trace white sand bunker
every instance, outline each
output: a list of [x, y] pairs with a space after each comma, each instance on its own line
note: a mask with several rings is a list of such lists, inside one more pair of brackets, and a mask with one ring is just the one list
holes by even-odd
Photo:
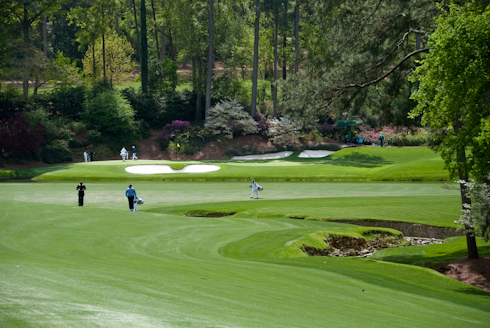
[[173, 169], [168, 165], [139, 165], [126, 167], [125, 169], [128, 173], [137, 174], [157, 174], [180, 173], [203, 173], [216, 171], [220, 169], [220, 167], [215, 165], [206, 165], [194, 164], [192, 165], [188, 165], [181, 170], [177, 170]]
[[334, 153], [335, 153], [335, 151], [321, 150], [305, 150], [299, 155], [297, 156], [300, 158], [322, 158], [330, 155]]
[[275, 159], [279, 159], [284, 158], [289, 156], [294, 152], [290, 151], [284, 151], [282, 152], [266, 154], [254, 155], [239, 156], [235, 156], [230, 159], [234, 160], [262, 160]]

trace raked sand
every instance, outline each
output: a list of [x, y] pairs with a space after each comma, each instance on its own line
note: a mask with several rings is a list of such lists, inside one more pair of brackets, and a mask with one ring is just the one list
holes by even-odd
[[284, 151], [282, 152], [265, 154], [253, 155], [239, 156], [235, 156], [230, 159], [234, 160], [261, 160], [278, 159], [285, 158], [289, 156], [294, 152], [290, 151]]
[[300, 158], [322, 158], [330, 155], [334, 153], [335, 153], [335, 151], [321, 150], [305, 150], [299, 155], [297, 156]]

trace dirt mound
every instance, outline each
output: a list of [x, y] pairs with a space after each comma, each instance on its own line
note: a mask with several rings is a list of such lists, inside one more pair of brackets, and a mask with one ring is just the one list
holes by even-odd
[[477, 259], [469, 260], [467, 257], [455, 260], [436, 267], [431, 268], [447, 276], [464, 283], [478, 287], [490, 293], [490, 257], [486, 257]]

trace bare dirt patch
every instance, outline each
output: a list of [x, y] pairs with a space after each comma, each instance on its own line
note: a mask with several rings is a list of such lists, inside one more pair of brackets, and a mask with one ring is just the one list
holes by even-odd
[[238, 212], [208, 212], [206, 213], [187, 213], [183, 214], [183, 216], [192, 217], [203, 217], [216, 218], [228, 216], [231, 216], [237, 213]]
[[482, 289], [485, 291], [490, 293], [490, 257], [486, 257], [482, 258], [470, 260], [467, 257], [459, 259], [431, 268], [443, 274], [466, 284], [472, 285]]

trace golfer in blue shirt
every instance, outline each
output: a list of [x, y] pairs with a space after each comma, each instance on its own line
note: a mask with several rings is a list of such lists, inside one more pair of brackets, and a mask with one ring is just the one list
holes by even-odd
[[130, 211], [134, 211], [134, 200], [137, 195], [135, 189], [133, 189], [131, 183], [126, 191], [126, 196], [128, 199]]

